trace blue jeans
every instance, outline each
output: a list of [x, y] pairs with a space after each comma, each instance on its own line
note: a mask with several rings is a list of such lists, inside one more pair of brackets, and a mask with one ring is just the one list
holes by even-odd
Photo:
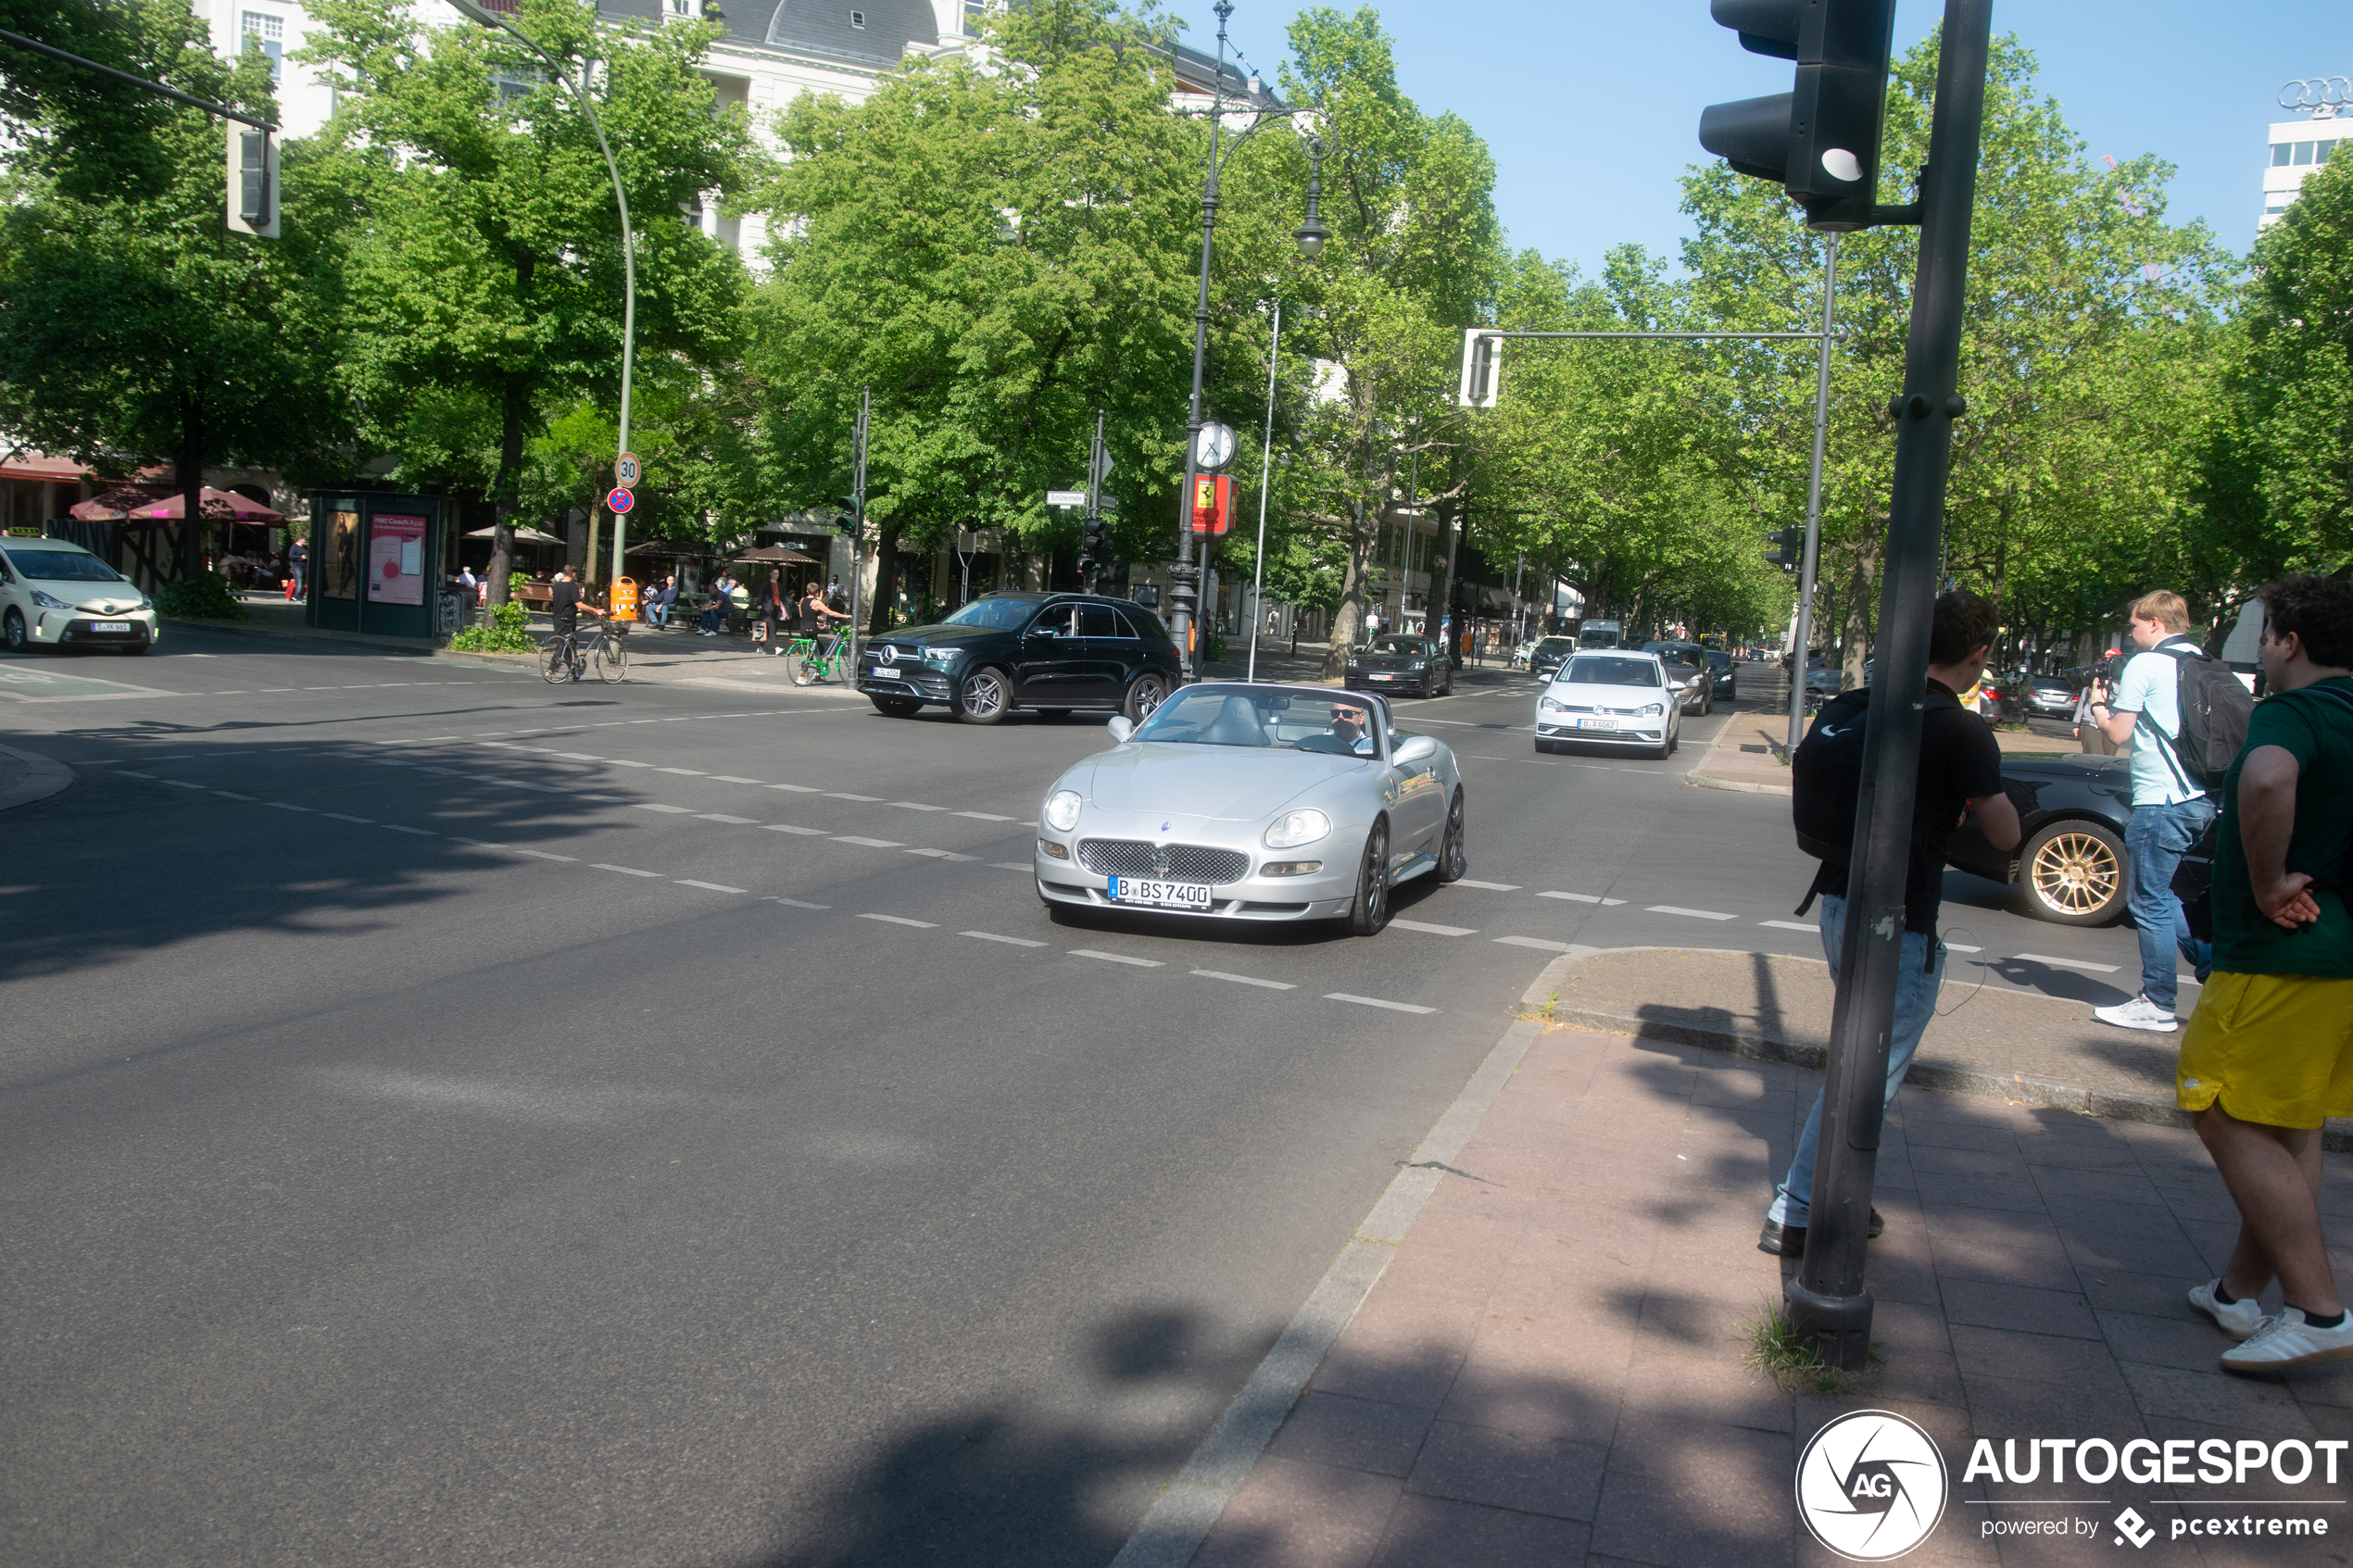
[[[1884, 1101], [1891, 1104], [1906, 1073], [1935, 1008], [1945, 967], [1945, 950], [1941, 941], [1929, 935], [1907, 932], [1904, 934]], [[1809, 1215], [1825, 1085], [1803, 1131], [1789, 1172], [1777, 1191], [1768, 1217], [1785, 1226], [1805, 1226]], [[1820, 900], [1820, 931], [1832, 974], [1836, 977], [1846, 900], [1826, 896]]]
[[2178, 991], [2177, 952], [2188, 960], [2202, 983], [2211, 965], [2212, 946], [2192, 936], [2179, 899], [2170, 885], [2183, 853], [2202, 835], [2215, 814], [2211, 798], [2202, 797], [2176, 804], [2136, 807], [2131, 814], [2125, 835], [2128, 859], [2127, 905], [2137, 930], [2142, 962], [2141, 991], [2153, 1003], [2170, 1013], [2175, 1007]]
[[671, 606], [657, 601], [647, 610], [647, 619], [651, 625], [657, 628], [665, 628]]
[[727, 612], [724, 608], [713, 607], [705, 609], [700, 619], [700, 629], [707, 633], [714, 633], [724, 628]]

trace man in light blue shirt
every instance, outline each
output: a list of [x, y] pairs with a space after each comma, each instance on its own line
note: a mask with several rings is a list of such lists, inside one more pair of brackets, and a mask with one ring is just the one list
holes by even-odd
[[2179, 595], [2160, 589], [2143, 596], [2131, 608], [2132, 638], [2141, 651], [2129, 661], [2112, 696], [2096, 689], [2089, 715], [2112, 743], [2132, 743], [2133, 810], [2127, 828], [2127, 904], [2138, 931], [2142, 965], [2140, 994], [2125, 1004], [2095, 1010], [2095, 1018], [2116, 1026], [2164, 1034], [2176, 1030], [2177, 953], [2188, 960], [2202, 981], [2211, 963], [2210, 945], [2194, 938], [2171, 883], [2183, 854], [2201, 837], [2214, 818], [2214, 804], [2180, 759], [2179, 662], [2169, 645], [2197, 652], [2198, 644], [2187, 634], [2188, 607]]

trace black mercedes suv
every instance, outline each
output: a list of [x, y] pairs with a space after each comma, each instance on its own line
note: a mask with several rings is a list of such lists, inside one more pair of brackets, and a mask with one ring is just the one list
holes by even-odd
[[963, 723], [994, 724], [1018, 707], [1055, 717], [1075, 709], [1115, 710], [1139, 721], [1180, 684], [1180, 662], [1174, 640], [1153, 614], [1132, 602], [1086, 595], [1007, 592], [987, 595], [966, 605], [937, 624], [900, 629], [879, 637], [861, 653], [855, 683], [879, 711], [894, 717], [912, 716], [926, 703], [946, 705]]

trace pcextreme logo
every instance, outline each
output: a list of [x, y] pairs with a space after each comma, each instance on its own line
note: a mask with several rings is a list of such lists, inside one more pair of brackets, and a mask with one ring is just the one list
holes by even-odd
[[1855, 1562], [1887, 1562], [1909, 1551], [1932, 1534], [1944, 1512], [1948, 1489], [1945, 1464], [1932, 1438], [1915, 1423], [1892, 1411], [1869, 1410], [1851, 1412], [1824, 1425], [1808, 1443], [1797, 1464], [1795, 1493], [1799, 1515], [1817, 1540], [1832, 1552]]

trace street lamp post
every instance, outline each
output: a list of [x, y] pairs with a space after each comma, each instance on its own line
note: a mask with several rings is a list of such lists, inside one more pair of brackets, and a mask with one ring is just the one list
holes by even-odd
[[[547, 63], [552, 78], [572, 93], [594, 132], [609, 172], [620, 215], [624, 265], [624, 310], [616, 466], [630, 445], [631, 400], [634, 345], [635, 290], [634, 235], [624, 190], [616, 163], [587, 89], [588, 62], [583, 60], [581, 80], [576, 85], [567, 75], [560, 62], [508, 17], [488, 9], [472, 0], [450, 0], [451, 4], [474, 21], [510, 33]], [[624, 572], [626, 520], [623, 514], [614, 513], [611, 578], [618, 580]], [[507, 525], [499, 520], [502, 533]]]
[[[1227, 24], [1234, 7], [1230, 0], [1218, 0], [1214, 8], [1219, 21], [1214, 84], [1210, 109], [1211, 139], [1202, 201], [1202, 240], [1195, 319], [1196, 327], [1183, 484], [1180, 488], [1176, 561], [1170, 574], [1173, 629], [1187, 679], [1199, 678], [1201, 652], [1196, 633], [1199, 568], [1194, 562], [1191, 508], [1199, 468], [1199, 438], [1203, 426], [1202, 407], [1213, 250], [1220, 179], [1225, 163], [1249, 136], [1270, 119], [1292, 118], [1293, 109], [1259, 110], [1252, 123], [1221, 150], [1226, 83], [1223, 60], [1228, 44]], [[1311, 132], [1303, 132], [1312, 164], [1306, 220], [1293, 236], [1303, 257], [1317, 257], [1330, 233], [1317, 214], [1321, 161], [1329, 153], [1327, 144]]]

